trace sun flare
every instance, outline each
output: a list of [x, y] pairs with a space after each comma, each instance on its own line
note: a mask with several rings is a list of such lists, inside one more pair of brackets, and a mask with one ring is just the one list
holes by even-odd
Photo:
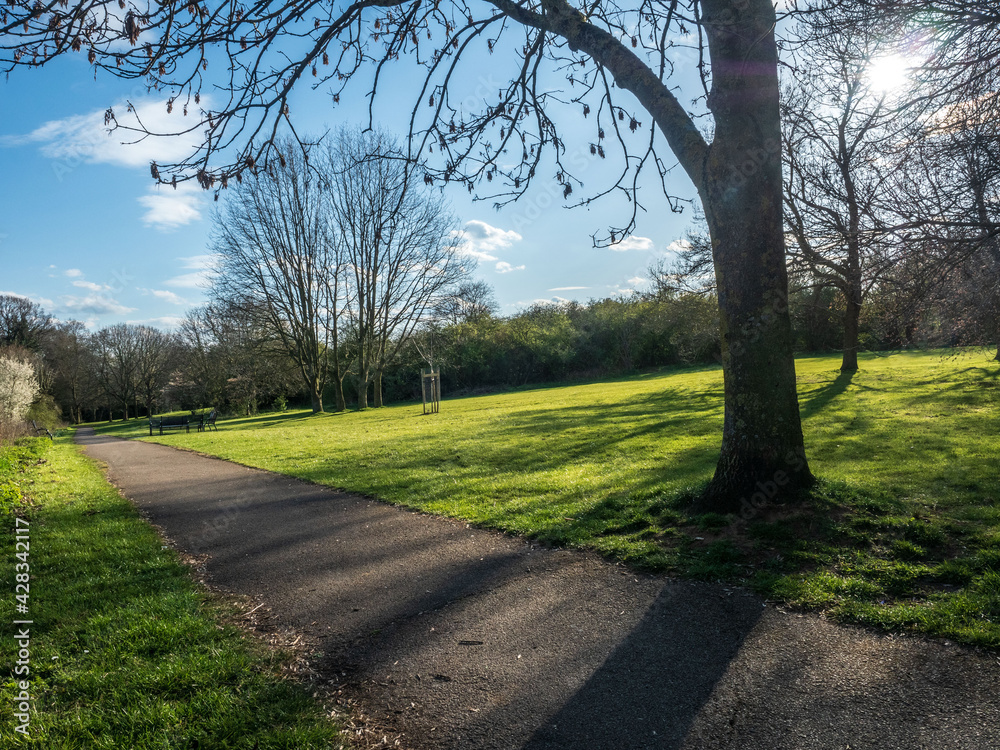
[[915, 62], [900, 55], [894, 54], [870, 60], [867, 71], [867, 77], [872, 90], [878, 93], [890, 93], [906, 87], [910, 80], [910, 75]]

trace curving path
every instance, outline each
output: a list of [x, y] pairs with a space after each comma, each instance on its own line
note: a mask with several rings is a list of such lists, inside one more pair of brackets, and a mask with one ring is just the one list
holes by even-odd
[[402, 734], [405, 746], [421, 749], [572, 750], [683, 748], [861, 750], [1000, 749], [1000, 660], [995, 656], [923, 639], [883, 636], [837, 626], [817, 617], [783, 613], [741, 590], [635, 574], [587, 553], [541, 548], [529, 542], [162, 445], [104, 437], [82, 428], [77, 435], [87, 454], [105, 463], [110, 480], [181, 550], [205, 557], [206, 580], [215, 588], [266, 602], [280, 626], [294, 629], [321, 653], [318, 668], [379, 725]]

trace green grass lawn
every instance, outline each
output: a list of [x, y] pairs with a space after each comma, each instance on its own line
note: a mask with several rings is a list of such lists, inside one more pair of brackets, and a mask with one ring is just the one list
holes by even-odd
[[[442, 402], [441, 414], [423, 417], [420, 405], [401, 405], [360, 413], [313, 415], [303, 411], [220, 421], [218, 433], [175, 432], [155, 440], [554, 543], [595, 549], [636, 566], [702, 578], [744, 581], [769, 597], [799, 606], [819, 608], [842, 620], [945, 636], [967, 643], [1000, 647], [1000, 439], [1000, 366], [981, 351], [864, 355], [858, 374], [841, 375], [837, 356], [804, 357], [797, 360], [801, 407], [811, 468], [822, 481], [803, 505], [775, 503], [747, 524], [732, 517], [689, 514], [690, 497], [711, 477], [719, 446], [723, 413], [721, 372], [717, 367], [667, 371], [605, 382], [544, 388]], [[144, 438], [145, 422], [97, 426], [101, 432]]]
[[[156, 533], [106, 481], [101, 471], [63, 437], [50, 446], [45, 438], [18, 449], [0, 448], [0, 489], [7, 502], [0, 509], [3, 580], [10, 585], [0, 601], [0, 617], [8, 624], [0, 653], [8, 671], [0, 685], [5, 720], [0, 725], [0, 748], [37, 747], [49, 750], [91, 748], [95, 750], [148, 750], [170, 748], [325, 750], [341, 746], [338, 730], [304, 686], [282, 676], [283, 655], [267, 650], [226, 623], [236, 618], [234, 607], [208, 597], [198, 589], [174, 551], [164, 548]], [[15, 559], [15, 516], [27, 521], [30, 540], [26, 561], [30, 568], [28, 614], [14, 613]], [[10, 622], [30, 618], [30, 676], [12, 675], [16, 654]], [[27, 738], [16, 732], [11, 709], [21, 688], [14, 680], [28, 680], [33, 701]]]

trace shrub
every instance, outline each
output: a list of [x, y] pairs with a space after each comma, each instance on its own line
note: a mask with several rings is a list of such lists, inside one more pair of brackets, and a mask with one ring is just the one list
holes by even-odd
[[17, 422], [24, 419], [39, 389], [33, 366], [28, 362], [3, 355], [0, 359], [0, 421], [11, 422]]
[[38, 398], [29, 408], [24, 418], [35, 421], [38, 425], [43, 426], [51, 430], [59, 428], [62, 424], [60, 410], [53, 397], [48, 394], [42, 394]]
[[23, 497], [20, 486], [19, 477], [26, 465], [31, 462], [39, 459], [47, 448], [48, 439], [44, 440], [36, 438], [23, 438], [10, 445], [0, 445], [0, 516], [10, 516], [13, 512], [15, 507], [23, 501]]

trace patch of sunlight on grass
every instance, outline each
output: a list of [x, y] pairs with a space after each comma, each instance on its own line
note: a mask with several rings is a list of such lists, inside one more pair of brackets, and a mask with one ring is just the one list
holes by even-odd
[[[806, 447], [812, 470], [823, 481], [804, 503], [775, 506], [756, 524], [688, 515], [689, 502], [715, 470], [723, 418], [722, 376], [719, 368], [673, 369], [593, 383], [549, 387], [443, 401], [440, 414], [425, 417], [419, 404], [402, 404], [364, 412], [314, 415], [301, 411], [219, 421], [219, 432], [169, 434], [152, 440], [560, 544], [589, 547], [647, 569], [673, 571], [701, 578], [748, 581], [767, 596], [829, 611], [846, 620], [938, 633], [983, 645], [1000, 645], [1000, 624], [995, 614], [955, 621], [976, 600], [993, 613], [983, 582], [993, 569], [975, 562], [1000, 545], [1000, 440], [994, 439], [1000, 402], [1000, 366], [979, 350], [862, 354], [858, 373], [840, 374], [838, 356], [803, 356], [796, 362]], [[147, 439], [145, 423], [98, 426], [99, 431]], [[970, 575], [955, 577], [956, 564]]]

